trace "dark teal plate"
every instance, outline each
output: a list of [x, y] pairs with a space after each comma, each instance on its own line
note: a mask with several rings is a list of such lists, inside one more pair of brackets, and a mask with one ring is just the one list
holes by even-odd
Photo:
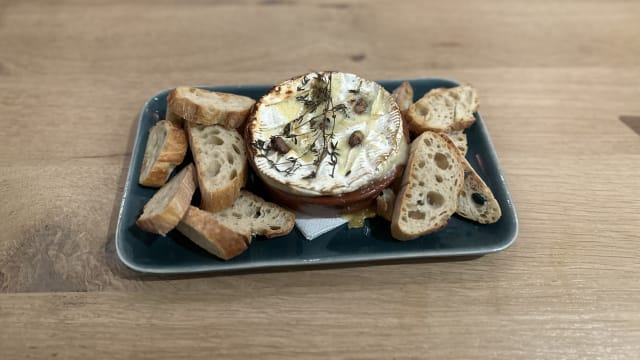
[[[371, 262], [382, 260], [481, 255], [503, 250], [513, 243], [518, 234], [518, 222], [515, 209], [488, 133], [481, 117], [476, 113], [476, 122], [467, 131], [469, 148], [467, 159], [493, 191], [502, 209], [503, 216], [496, 224], [480, 225], [454, 215], [443, 230], [415, 240], [403, 242], [393, 240], [390, 234], [389, 223], [379, 218], [367, 220], [364, 229], [349, 229], [345, 225], [311, 241], [306, 240], [295, 228], [289, 235], [272, 239], [256, 238], [246, 252], [231, 260], [222, 261], [202, 250], [176, 231], [172, 231], [165, 237], [144, 232], [136, 227], [135, 221], [144, 205], [156, 190], [142, 187], [137, 182], [149, 129], [157, 120], [165, 118], [166, 96], [170, 90], [164, 90], [153, 96], [144, 106], [141, 112], [118, 220], [116, 235], [116, 246], [118, 255], [122, 262], [135, 271], [153, 273], [186, 273], [251, 269], [318, 264], [337, 264]], [[272, 85], [245, 86], [203, 87], [207, 89], [239, 94], [259, 99]], [[455, 82], [443, 79], [415, 79], [410, 81], [418, 98], [432, 88], [457, 86]], [[378, 82], [390, 91], [399, 85], [403, 80]]]

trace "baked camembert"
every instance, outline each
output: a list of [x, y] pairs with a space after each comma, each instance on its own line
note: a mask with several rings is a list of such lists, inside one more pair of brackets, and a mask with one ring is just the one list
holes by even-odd
[[364, 188], [382, 183], [389, 184], [408, 160], [408, 143], [398, 107], [388, 91], [375, 82], [363, 79], [353, 74], [334, 72], [314, 72], [284, 82], [272, 89], [257, 102], [247, 124], [246, 139], [252, 164], [258, 175], [268, 186], [288, 194], [299, 196], [303, 199], [309, 197], [336, 197], [360, 191]]

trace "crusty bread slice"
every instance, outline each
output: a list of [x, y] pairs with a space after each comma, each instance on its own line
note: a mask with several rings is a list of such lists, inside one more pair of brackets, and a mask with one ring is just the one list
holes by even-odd
[[190, 209], [178, 226], [178, 230], [207, 251], [223, 259], [228, 259], [242, 253], [251, 242], [253, 236], [262, 235], [270, 238], [287, 234], [293, 229], [295, 222], [295, 217], [293, 213], [275, 204], [265, 201], [261, 198], [247, 191], [241, 191], [233, 206], [214, 213], [203, 211], [196, 208]]
[[414, 92], [413, 88], [409, 82], [405, 81], [401, 85], [394, 89], [391, 94], [397, 104], [403, 118], [405, 118], [408, 110], [413, 103]]
[[394, 191], [390, 188], [385, 188], [382, 192], [376, 199], [376, 215], [377, 215], [389, 221], [393, 220], [392, 219], [394, 206], [396, 197]]
[[216, 124], [229, 128], [238, 128], [243, 124], [249, 112], [256, 101], [248, 97], [233, 94], [210, 91], [196, 88], [183, 86], [175, 88], [167, 97], [168, 106], [174, 114], [186, 120], [197, 124], [210, 125]]
[[419, 134], [427, 130], [439, 132], [445, 132], [467, 128], [473, 124], [475, 120], [473, 113], [476, 112], [479, 106], [478, 97], [474, 88], [468, 85], [464, 85], [448, 89], [444, 88], [433, 89], [412, 105], [410, 107], [407, 113], [407, 119], [409, 124], [410, 130], [413, 134]]
[[164, 236], [175, 227], [183, 217], [189, 206], [193, 195], [197, 186], [194, 164], [190, 164], [176, 174], [172, 179], [153, 195], [151, 199], [144, 206], [142, 215], [137, 219], [136, 224], [142, 229], [146, 231], [159, 234]]
[[187, 121], [186, 125], [190, 145], [197, 171], [201, 197], [201, 209], [213, 212], [221, 210], [233, 204], [241, 189], [246, 183], [248, 169], [245, 144], [242, 136], [234, 129], [228, 129], [218, 125], [205, 126], [192, 124]]
[[474, 221], [484, 224], [494, 223], [498, 221], [502, 215], [500, 206], [491, 190], [463, 156], [461, 156], [464, 168], [464, 186], [458, 198], [458, 203], [456, 213], [461, 216]]
[[261, 235], [270, 238], [288, 234], [293, 228], [295, 224], [295, 214], [273, 203], [268, 202], [257, 196], [243, 189], [232, 206], [215, 213], [213, 213], [218, 221], [223, 225], [236, 231], [250, 236]]
[[184, 217], [177, 226], [177, 229], [193, 242], [210, 253], [222, 259], [226, 260], [234, 257], [242, 253], [247, 249], [251, 239], [249, 235], [241, 233], [220, 224], [212, 213], [190, 206]]
[[447, 138], [437, 133], [426, 131], [412, 142], [408, 162], [403, 175], [402, 187], [396, 198], [391, 225], [391, 232], [393, 237], [399, 240], [410, 240], [443, 228], [452, 214], [456, 211], [458, 197], [463, 185], [463, 166], [459, 159], [455, 145]]
[[183, 130], [166, 120], [160, 120], [150, 130], [142, 162], [139, 179], [139, 183], [144, 186], [155, 187], [160, 187], [165, 184], [174, 168], [183, 161], [187, 150], [187, 143], [186, 136]]
[[165, 114], [165, 118], [166, 120], [171, 122], [172, 123], [177, 127], [183, 128], [184, 126], [184, 119], [177, 115], [176, 115], [171, 106], [169, 102], [167, 101], [166, 111]]
[[450, 132], [444, 133], [454, 144], [463, 156], [467, 154], [468, 146], [467, 137], [463, 130], [455, 130]]

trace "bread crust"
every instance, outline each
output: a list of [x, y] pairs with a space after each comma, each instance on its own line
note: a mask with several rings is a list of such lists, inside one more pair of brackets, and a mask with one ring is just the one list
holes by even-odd
[[261, 235], [270, 238], [281, 236], [285, 235], [291, 232], [295, 224], [295, 216], [293, 212], [289, 211], [282, 207], [274, 203], [266, 201], [260, 197], [248, 191], [242, 190], [241, 193], [244, 196], [251, 198], [255, 203], [260, 203], [262, 207], [269, 207], [274, 208], [281, 213], [281, 214], [286, 220], [286, 225], [279, 229], [268, 228], [256, 233], [256, 235]]
[[444, 133], [455, 145], [463, 157], [467, 154], [468, 149], [468, 145], [467, 136], [463, 131], [464, 130], [455, 130], [457, 131], [453, 131], [445, 133]]
[[190, 205], [183, 219], [177, 225], [178, 230], [196, 244], [208, 252], [222, 259], [227, 260], [239, 255], [246, 251], [251, 241], [251, 235], [239, 233], [219, 223], [213, 214]]
[[[221, 125], [227, 128], [237, 128], [243, 125], [247, 116], [255, 103], [253, 99], [240, 95], [210, 91], [189, 87], [177, 87], [169, 93], [167, 100], [168, 108], [179, 117], [189, 122], [204, 125]], [[189, 93], [199, 96], [215, 96], [220, 103], [215, 105], [209, 104], [198, 103], [193, 100]], [[222, 105], [231, 102], [237, 103], [241, 102], [244, 106], [240, 109], [232, 109]]]
[[169, 121], [175, 125], [175, 126], [180, 128], [184, 128], [184, 119], [177, 115], [175, 113], [168, 102], [167, 101], [167, 105], [165, 113], [165, 118], [168, 122]]
[[178, 182], [175, 193], [171, 195], [171, 198], [161, 211], [154, 212], [147, 207], [155, 197], [163, 195], [158, 190], [144, 207], [142, 215], [136, 221], [137, 226], [148, 232], [159, 234], [165, 236], [170, 231], [175, 228], [184, 215], [188, 208], [197, 186], [195, 175], [195, 169], [192, 163], [190, 164], [179, 173], [165, 186], [169, 186], [174, 181]]
[[145, 186], [158, 188], [165, 184], [174, 168], [183, 161], [187, 150], [187, 140], [184, 130], [176, 126], [172, 122], [165, 120], [161, 120], [152, 127], [149, 131], [149, 140], [153, 132], [161, 131], [161, 127], [166, 129], [166, 136], [164, 141], [161, 145], [157, 159], [152, 159], [154, 149], [152, 148], [154, 144], [149, 141], [147, 142], [142, 162], [139, 179], [139, 184]]
[[414, 90], [410, 83], [405, 80], [401, 85], [394, 89], [391, 94], [397, 104], [403, 119], [405, 118], [408, 110], [413, 103], [414, 94]]
[[[410, 106], [406, 114], [406, 118], [411, 133], [418, 135], [426, 131], [443, 132], [449, 132], [457, 130], [462, 130], [471, 126], [475, 121], [473, 113], [477, 111], [479, 104], [477, 93], [474, 88], [469, 85], [463, 85], [452, 88], [439, 88], [433, 89], [428, 92], [420, 99]], [[454, 119], [447, 125], [438, 125], [429, 123], [423, 114], [418, 110], [418, 106], [426, 107], [430, 98], [456, 91], [463, 88], [468, 88], [472, 93], [471, 105], [469, 103], [469, 114], [463, 114], [459, 117], [460, 114], [454, 113]]]
[[393, 216], [393, 211], [396, 197], [394, 191], [390, 188], [385, 188], [382, 192], [376, 199], [376, 214], [386, 220], [391, 221]]
[[[215, 191], [206, 191], [201, 187], [201, 202], [200, 207], [204, 210], [215, 212], [231, 206], [246, 183], [247, 175], [246, 165], [240, 174], [225, 186]], [[198, 181], [201, 186], [205, 181], [204, 177], [198, 174]]]
[[[246, 251], [254, 235], [262, 235], [269, 238], [288, 234], [293, 228], [295, 224], [295, 217], [293, 213], [275, 204], [268, 202], [249, 192], [243, 190], [233, 206], [220, 212], [209, 212], [191, 206], [177, 227], [179, 231], [201, 247], [216, 256], [226, 260], [234, 257]], [[271, 210], [271, 214], [277, 216], [282, 222], [266, 224], [258, 219], [267, 209]], [[241, 224], [227, 221], [230, 218], [243, 223]], [[257, 211], [256, 217], [250, 216]], [[279, 228], [272, 226], [278, 224]]]
[[[463, 189], [458, 198], [458, 205], [456, 211], [457, 214], [467, 219], [483, 224], [489, 224], [497, 222], [501, 218], [502, 212], [498, 202], [491, 190], [476, 171], [464, 157], [460, 152], [459, 157], [464, 167], [464, 182]], [[485, 202], [481, 205], [475, 203], [472, 197], [474, 192], [483, 195]]]

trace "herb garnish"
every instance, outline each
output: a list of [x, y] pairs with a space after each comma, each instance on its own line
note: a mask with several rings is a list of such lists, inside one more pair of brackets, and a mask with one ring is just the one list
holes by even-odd
[[[302, 179], [312, 179], [316, 177], [320, 165], [325, 157], [329, 157], [328, 164], [332, 166], [331, 176], [333, 178], [340, 154], [337, 149], [338, 143], [334, 138], [334, 132], [337, 115], [341, 113], [348, 118], [347, 106], [343, 104], [334, 105], [331, 93], [332, 73], [317, 73], [313, 76], [305, 75], [296, 90], [300, 93], [295, 99], [303, 104], [304, 111], [300, 116], [285, 125], [282, 131], [282, 135], [277, 138], [278, 148], [274, 147], [275, 141], [267, 142], [263, 140], [256, 140], [253, 144], [259, 157], [264, 157], [273, 169], [288, 176], [304, 166], [311, 166], [314, 168]], [[312, 164], [301, 164], [299, 157], [285, 157], [281, 149], [286, 149], [281, 143], [286, 140], [296, 145], [299, 143], [299, 137], [305, 149], [300, 158], [312, 152], [313, 158]], [[272, 152], [283, 155], [275, 161], [266, 156]], [[361, 84], [359, 82], [358, 89], [349, 90], [350, 93], [359, 93]]]

